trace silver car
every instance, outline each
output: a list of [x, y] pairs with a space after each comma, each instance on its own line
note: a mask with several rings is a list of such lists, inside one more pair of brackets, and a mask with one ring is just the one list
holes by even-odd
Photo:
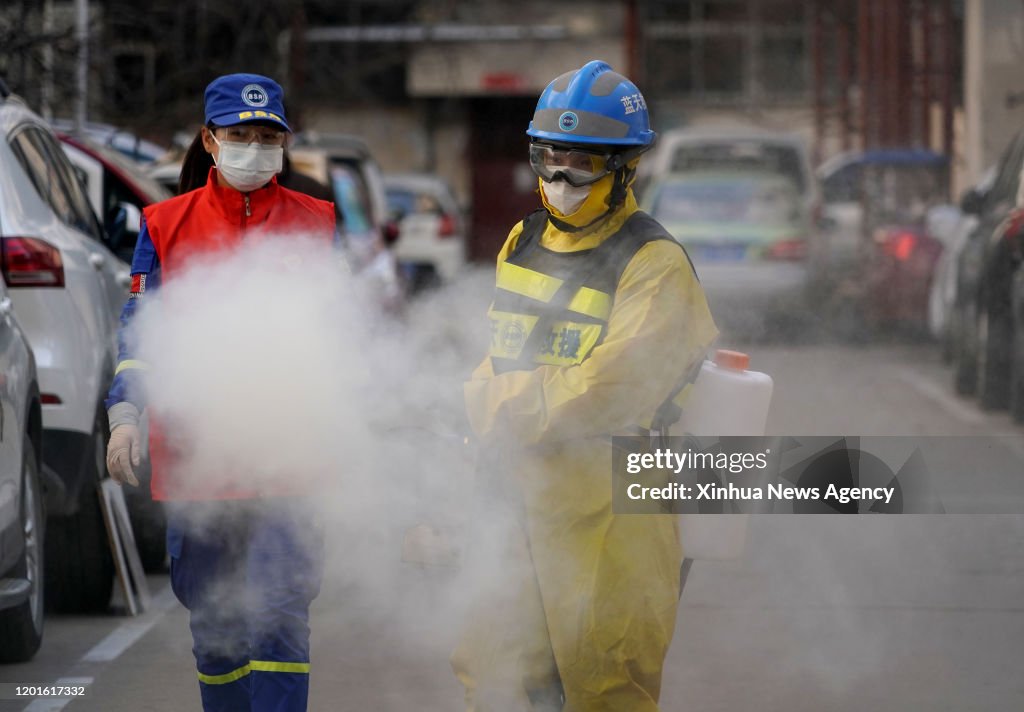
[[454, 280], [466, 262], [466, 246], [465, 225], [461, 210], [448, 183], [438, 176], [430, 174], [399, 174], [383, 176], [390, 216], [398, 222], [399, 237], [395, 247], [396, 256], [399, 261], [420, 270], [432, 270], [444, 283]]
[[40, 646], [43, 632], [44, 610], [43, 562], [45, 521], [39, 468], [41, 440], [41, 413], [35, 363], [27, 341], [13, 313], [11, 298], [0, 281], [0, 424], [0, 641], [0, 663], [22, 662], [31, 658]]
[[17, 98], [0, 91], [0, 267], [16, 315], [35, 355], [41, 394], [43, 457], [41, 465], [50, 520], [47, 541], [47, 595], [52, 606], [62, 610], [99, 610], [108, 605], [113, 583], [113, 565], [95, 486], [105, 472], [104, 460], [108, 431], [103, 400], [115, 368], [117, 322], [130, 285], [129, 266], [115, 256], [104, 242], [106, 236], [72, 167], [48, 125]]

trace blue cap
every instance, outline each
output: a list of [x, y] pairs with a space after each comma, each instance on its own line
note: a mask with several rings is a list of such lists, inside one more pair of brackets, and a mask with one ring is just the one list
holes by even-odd
[[205, 122], [220, 127], [260, 121], [269, 122], [278, 125], [287, 131], [291, 130], [286, 121], [283, 104], [283, 92], [279, 84], [267, 77], [255, 74], [240, 73], [220, 76], [211, 82], [205, 90]]

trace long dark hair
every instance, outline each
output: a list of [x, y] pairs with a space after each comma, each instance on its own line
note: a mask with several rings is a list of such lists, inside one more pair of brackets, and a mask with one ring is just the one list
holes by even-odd
[[210, 168], [215, 165], [212, 155], [205, 150], [202, 138], [202, 129], [200, 129], [187, 151], [183, 160], [177, 188], [179, 195], [204, 186], [206, 184]]

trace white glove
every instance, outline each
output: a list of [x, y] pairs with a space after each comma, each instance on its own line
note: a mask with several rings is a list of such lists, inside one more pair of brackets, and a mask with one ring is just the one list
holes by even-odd
[[112, 430], [107, 449], [106, 464], [112, 479], [120, 484], [126, 483], [138, 487], [139, 483], [131, 466], [139, 466], [141, 459], [141, 438], [138, 426], [129, 423], [118, 425]]

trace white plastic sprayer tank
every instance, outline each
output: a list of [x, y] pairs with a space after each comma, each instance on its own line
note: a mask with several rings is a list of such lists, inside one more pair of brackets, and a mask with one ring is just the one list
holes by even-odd
[[681, 419], [674, 430], [699, 436], [764, 436], [773, 387], [772, 378], [764, 373], [747, 370], [751, 359], [747, 354], [735, 351], [717, 350], [713, 361], [706, 360], [683, 405]]
[[[764, 436], [774, 382], [768, 374], [748, 370], [750, 357], [742, 352], [717, 350], [713, 361], [705, 360], [699, 374], [682, 406], [682, 416], [673, 430], [677, 433], [687, 433], [698, 436]], [[680, 537], [685, 557], [698, 560], [726, 560], [742, 556], [747, 534], [749, 514], [680, 515]]]

